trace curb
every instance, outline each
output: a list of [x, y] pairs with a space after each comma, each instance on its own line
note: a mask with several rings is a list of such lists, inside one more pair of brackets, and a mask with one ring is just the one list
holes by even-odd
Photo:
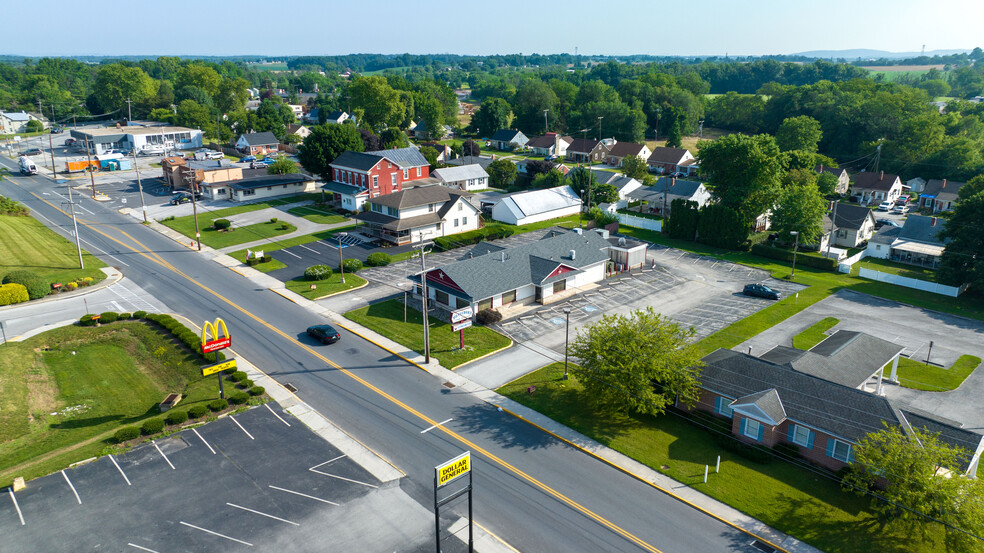
[[100, 269], [108, 276], [98, 283], [87, 287], [70, 292], [64, 292], [25, 302], [0, 307], [0, 312], [19, 307], [24, 307], [30, 305], [35, 305], [82, 296], [101, 290], [119, 282], [124, 276], [122, 272], [110, 267], [104, 267]]

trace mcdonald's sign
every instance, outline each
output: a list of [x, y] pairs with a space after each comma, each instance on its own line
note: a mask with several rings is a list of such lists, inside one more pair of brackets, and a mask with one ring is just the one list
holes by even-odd
[[[207, 353], [214, 352], [231, 346], [231, 338], [225, 323], [220, 317], [213, 323], [206, 321], [202, 329], [201, 342], [202, 352]], [[222, 333], [220, 338], [219, 331], [220, 328]]]

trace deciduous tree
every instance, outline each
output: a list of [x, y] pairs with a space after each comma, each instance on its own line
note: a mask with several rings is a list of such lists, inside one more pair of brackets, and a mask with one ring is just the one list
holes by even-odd
[[494, 97], [485, 99], [480, 107], [472, 117], [471, 126], [479, 136], [490, 137], [498, 130], [508, 128], [509, 118], [512, 109], [504, 99]]
[[791, 231], [799, 232], [799, 243], [806, 245], [817, 245], [823, 232], [823, 220], [828, 206], [817, 185], [817, 174], [811, 170], [794, 170], [787, 175], [785, 185], [781, 191], [771, 218], [772, 229], [788, 236]]
[[944, 224], [942, 236], [951, 239], [943, 253], [938, 277], [941, 282], [952, 285], [967, 283], [979, 293], [984, 287], [984, 219], [981, 215], [984, 211], [984, 174], [970, 180], [959, 192], [959, 200], [954, 209], [953, 213], [945, 223], [941, 220], [939, 224]]
[[817, 152], [818, 145], [823, 136], [819, 121], [809, 116], [804, 115], [785, 119], [781, 124], [776, 134], [776, 142], [781, 151], [800, 150], [812, 153]]
[[649, 174], [648, 164], [639, 157], [634, 155], [630, 155], [623, 158], [622, 163], [621, 170], [624, 175], [642, 182]]
[[769, 135], [748, 136], [739, 133], [729, 135], [717, 140], [700, 142], [698, 156], [702, 173], [713, 186], [713, 192], [722, 205], [735, 209], [747, 224], [775, 205], [780, 188], [780, 183], [784, 173], [779, 150], [773, 137]]
[[376, 76], [358, 77], [348, 86], [347, 91], [352, 103], [353, 112], [355, 108], [362, 110], [362, 117], [359, 123], [367, 125], [376, 130], [381, 130], [391, 126], [397, 126], [401, 121], [405, 113], [405, 106], [400, 100], [399, 94], [392, 88], [384, 77]]
[[494, 161], [488, 166], [486, 170], [489, 175], [491, 185], [496, 188], [508, 188], [514, 184], [518, 173], [516, 165], [508, 160], [499, 159]]
[[128, 67], [118, 63], [114, 63], [101, 67], [97, 75], [93, 89], [93, 93], [103, 110], [108, 111], [119, 110], [125, 114], [127, 106], [126, 102], [128, 98], [134, 102], [144, 101], [156, 94], [157, 90], [154, 80], [138, 67]]
[[364, 146], [361, 136], [356, 128], [351, 125], [326, 124], [313, 127], [312, 132], [298, 148], [298, 160], [305, 169], [320, 176], [326, 182], [333, 180], [329, 164], [339, 155], [345, 151], [350, 150], [358, 152], [364, 151]]
[[278, 157], [273, 163], [267, 166], [267, 174], [283, 174], [298, 173], [299, 170], [295, 162], [285, 157]]

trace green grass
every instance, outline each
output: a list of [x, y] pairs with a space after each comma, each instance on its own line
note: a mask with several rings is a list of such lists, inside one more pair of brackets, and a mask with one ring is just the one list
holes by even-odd
[[816, 323], [802, 332], [793, 337], [792, 341], [793, 347], [802, 350], [808, 350], [825, 339], [827, 338], [826, 331], [832, 328], [840, 322], [838, 318], [828, 317]]
[[[569, 215], [571, 216], [562, 217], [545, 221], [518, 226], [509, 225], [504, 223], [499, 223], [504, 226], [513, 230], [515, 234], [519, 234], [548, 228], [556, 226], [560, 226], [566, 228], [574, 228], [578, 226], [580, 220], [578, 215]], [[586, 225], [587, 220], [586, 218], [583, 220]]]
[[[908, 388], [935, 392], [953, 390], [960, 386], [963, 382], [981, 363], [981, 358], [969, 355], [961, 355], [951, 367], [945, 368], [929, 365], [919, 361], [903, 357], [899, 357], [898, 371], [897, 376], [901, 385]], [[885, 374], [890, 374], [891, 364], [885, 367]]]
[[[296, 231], [297, 227], [281, 221], [274, 223], [267, 221], [241, 227], [234, 227], [228, 230], [219, 231], [210, 226], [201, 228], [201, 242], [211, 247], [217, 249], [262, 239], [272, 239]], [[282, 230], [284, 224], [288, 228]]]
[[[438, 359], [443, 366], [453, 369], [469, 361], [509, 346], [511, 340], [488, 328], [473, 326], [464, 330], [465, 342], [465, 350], [459, 350], [459, 336], [457, 332], [452, 331], [450, 325], [430, 316], [430, 351], [432, 356]], [[344, 316], [414, 351], [423, 354], [424, 345], [420, 311], [410, 308], [406, 309], [406, 322], [404, 322], [404, 305], [401, 300], [393, 299], [348, 312]]]
[[333, 224], [345, 222], [347, 218], [334, 212], [331, 208], [316, 206], [300, 206], [289, 209], [287, 212], [292, 215], [298, 216], [318, 224]]
[[[689, 486], [748, 514], [779, 530], [830, 553], [853, 552], [861, 550], [891, 553], [940, 551], [938, 528], [930, 528], [930, 539], [921, 538], [894, 524], [882, 525], [867, 508], [868, 500], [842, 490], [836, 481], [820, 476], [795, 464], [775, 460], [767, 464], [755, 463], [721, 448], [708, 431], [675, 414], [667, 413], [658, 417], [609, 414], [595, 410], [575, 377], [562, 381], [563, 363], [554, 363], [499, 388], [497, 392], [530, 407], [587, 436]], [[711, 472], [707, 484], [702, 483], [705, 464], [714, 467], [718, 454], [721, 458], [721, 473]], [[532, 395], [526, 391], [531, 384], [538, 388]]]
[[869, 257], [862, 260], [856, 264], [855, 271], [863, 267], [868, 269], [929, 282], [936, 282], [936, 271], [932, 269], [911, 265], [889, 261], [884, 259], [872, 258]]
[[[135, 321], [115, 323], [98, 327], [63, 327], [0, 348], [0, 381], [4, 382], [4, 392], [0, 397], [0, 485], [9, 485], [14, 476], [37, 477], [98, 454], [110, 444], [106, 439], [122, 425], [140, 424], [142, 420], [160, 415], [156, 406], [168, 392], [182, 393], [185, 397], [179, 405], [181, 409], [219, 397], [215, 377], [201, 378], [197, 355], [172, 340], [170, 335], [147, 324]], [[85, 406], [75, 413], [64, 410], [75, 406]]]
[[[345, 283], [341, 282], [340, 275], [336, 272], [328, 279], [316, 281], [310, 281], [303, 278], [290, 280], [286, 284], [287, 289], [299, 294], [310, 300], [313, 300], [333, 294], [360, 287], [366, 284], [367, 281], [360, 276], [346, 273], [345, 278]], [[314, 289], [310, 288], [313, 284]]]
[[[208, 211], [199, 212], [199, 223], [202, 228], [209, 226], [213, 220], [243, 213], [305, 201], [320, 201], [322, 194], [314, 193], [300, 194], [260, 202], [237, 205], [232, 207]], [[161, 223], [189, 238], [194, 238], [194, 214], [169, 220], [160, 220]]]
[[[340, 232], [351, 231], [357, 227], [353, 225], [304, 235], [292, 237], [287, 239], [279, 240], [264, 245], [262, 249], [265, 253], [287, 248], [320, 240], [329, 240], [336, 234]], [[244, 260], [246, 253], [246, 248], [227, 254], [237, 259]], [[265, 264], [260, 264], [253, 268], [258, 268]]]
[[107, 265], [87, 252], [83, 251], [84, 270], [78, 268], [78, 254], [75, 244], [65, 239], [46, 227], [39, 220], [29, 217], [0, 215], [0, 234], [3, 238], [0, 242], [0, 277], [14, 270], [23, 269], [33, 271], [50, 283], [64, 283], [84, 277], [91, 277], [95, 282], [105, 279], [105, 273], [98, 269]]
[[[264, 273], [266, 273], [285, 268], [288, 266], [280, 261], [270, 257], [270, 261], [266, 262], [262, 262], [252, 266], [252, 268]], [[242, 254], [235, 258], [239, 259], [245, 259], [245, 250], [241, 250]]]

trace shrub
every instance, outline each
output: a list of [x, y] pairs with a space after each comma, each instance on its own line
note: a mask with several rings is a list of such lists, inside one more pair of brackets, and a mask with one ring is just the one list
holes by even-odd
[[218, 412], [223, 410], [228, 407], [228, 401], [224, 399], [217, 399], [208, 403], [208, 409], [214, 412]]
[[269, 222], [272, 224], [274, 224], [278, 222], [278, 218], [274, 217], [272, 218], [271, 218]]
[[228, 230], [231, 226], [231, 222], [227, 219], [217, 219], [212, 221], [213, 229], [218, 230]]
[[131, 318], [132, 317], [131, 313], [125, 312], [118, 314], [118, 320], [127, 320]]
[[234, 404], [240, 405], [246, 403], [249, 399], [249, 394], [245, 392], [240, 391], [236, 391], [229, 395], [229, 401]]
[[326, 265], [314, 265], [307, 268], [304, 273], [305, 279], [315, 281], [328, 279], [332, 274], [332, 268]]
[[52, 291], [49, 284], [35, 272], [24, 270], [17, 270], [7, 274], [3, 279], [2, 284], [7, 284], [14, 283], [23, 285], [26, 289], [30, 300], [41, 298], [47, 295]]
[[165, 424], [163, 419], [157, 418], [153, 418], [145, 421], [141, 426], [141, 432], [145, 435], [150, 435], [155, 434], [161, 432], [164, 428]]
[[434, 242], [440, 249], [445, 250], [453, 249], [465, 245], [476, 244], [482, 241], [505, 238], [514, 234], [515, 230], [509, 226], [498, 224], [488, 224], [481, 228], [476, 230], [454, 235], [450, 237], [440, 237], [434, 238]]
[[30, 298], [27, 289], [24, 285], [15, 283], [6, 284], [0, 285], [0, 305], [9, 305], [28, 301]]
[[276, 228], [279, 230], [289, 230], [291, 227], [292, 226], [287, 223], [282, 223]]
[[205, 415], [208, 409], [207, 405], [199, 404], [195, 405], [188, 409], [187, 413], [190, 418], [198, 419]]
[[37, 273], [27, 270], [15, 270], [5, 275], [2, 281], [2, 284], [15, 283], [21, 283], [26, 280], [36, 279], [41, 277]]
[[247, 379], [242, 381], [238, 383], [238, 386], [242, 389], [246, 389], [251, 388], [254, 384], [252, 380], [247, 378]]
[[92, 277], [86, 276], [81, 280], [87, 284], [91, 284], [94, 280]]
[[95, 316], [92, 314], [86, 314], [81, 317], [79, 321], [80, 326], [94, 326], [98, 320], [92, 318]]
[[796, 459], [800, 456], [800, 449], [797, 445], [784, 442], [778, 442], [773, 448], [777, 454], [785, 458]]
[[372, 267], [379, 267], [389, 265], [392, 261], [392, 257], [386, 253], [380, 252], [370, 254], [367, 258], [366, 265]]
[[116, 322], [118, 319], [118, 313], [114, 312], [102, 312], [100, 316], [99, 322], [106, 324]]
[[235, 371], [230, 378], [234, 381], [238, 383], [243, 382], [248, 379], [248, 375], [242, 371]]
[[188, 412], [185, 411], [172, 409], [173, 410], [168, 411], [165, 417], [166, 423], [170, 425], [180, 424], [186, 422], [189, 417]]
[[0, 215], [21, 216], [26, 216], [29, 214], [29, 210], [21, 204], [8, 198], [0, 196]]
[[719, 434], [714, 436], [715, 441], [723, 448], [739, 455], [755, 463], [764, 464], [770, 463], [773, 459], [773, 455], [769, 449], [763, 446], [746, 444], [730, 435], [721, 435]]
[[200, 355], [203, 360], [210, 363], [224, 360], [225, 356], [220, 352], [216, 352], [205, 354], [201, 353], [200, 342], [200, 337], [169, 315], [163, 314], [146, 314], [144, 318], [162, 327], [170, 332], [190, 349]]
[[69, 282], [65, 285], [63, 289], [66, 290], [70, 291], [74, 290], [78, 288], [78, 284], [77, 283], [73, 281], [74, 282]]
[[479, 325], [488, 326], [499, 322], [503, 319], [501, 313], [493, 309], [485, 309], [477, 313], [476, 321]]
[[350, 273], [354, 273], [362, 269], [363, 267], [361, 260], [353, 258], [349, 259], [345, 259], [342, 264], [345, 272]]
[[124, 427], [117, 430], [112, 438], [116, 443], [120, 443], [134, 439], [141, 435], [141, 429], [132, 425], [131, 427]]
[[132, 317], [134, 319], [143, 319], [145, 318], [147, 314], [145, 311], [140, 310], [133, 312]]
[[253, 396], [257, 396], [261, 395], [265, 393], [265, 388], [261, 386], [252, 386], [248, 391], [249, 394]]

